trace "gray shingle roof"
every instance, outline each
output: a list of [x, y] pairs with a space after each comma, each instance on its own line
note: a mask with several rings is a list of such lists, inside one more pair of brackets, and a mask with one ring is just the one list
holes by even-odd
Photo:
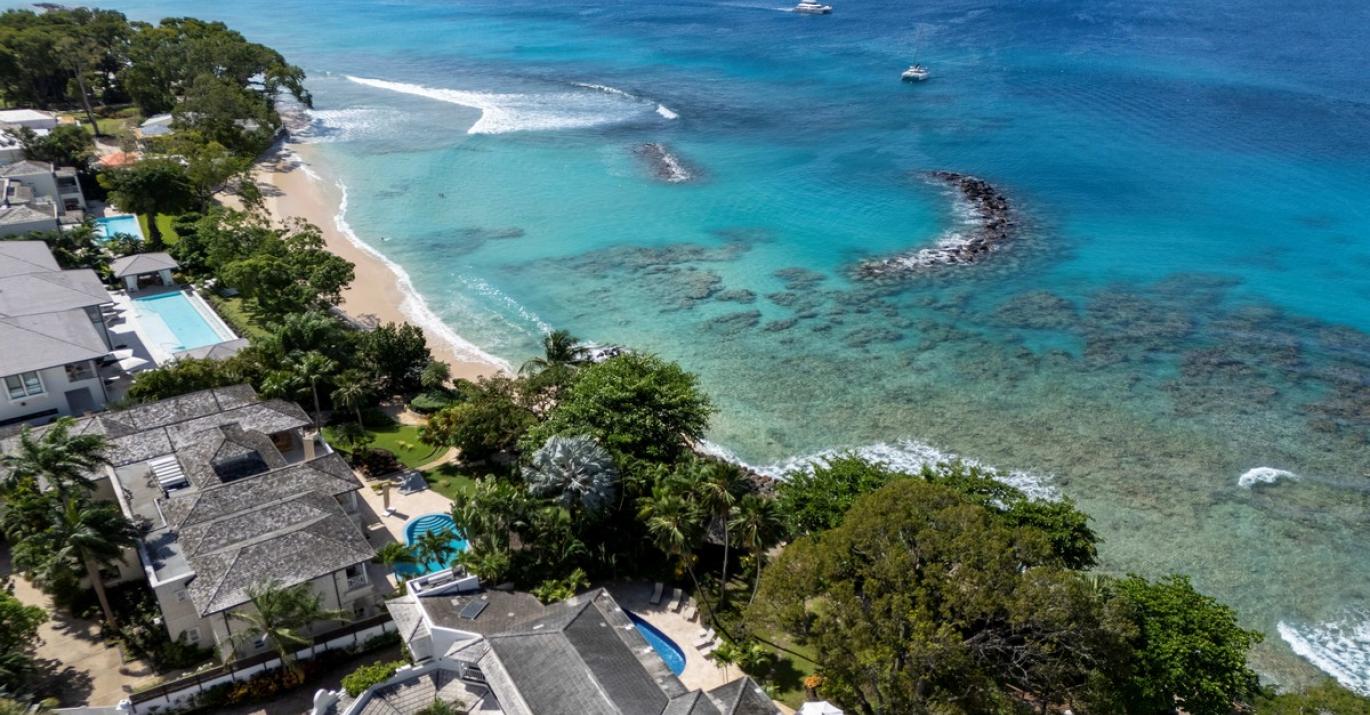
[[49, 205], [49, 210], [45, 211], [26, 205], [0, 207], [0, 225], [6, 225], [27, 224], [39, 221], [50, 220], [55, 224], [57, 220], [55, 210]]
[[718, 705], [721, 715], [775, 715], [777, 711], [771, 699], [759, 685], [749, 677], [744, 677], [725, 684], [707, 692], [710, 698]]
[[491, 651], [481, 660], [480, 666], [502, 703], [507, 699], [525, 704], [531, 713], [574, 712], [588, 715], [661, 714], [672, 698], [685, 694], [684, 687], [657, 657], [612, 598], [602, 589], [547, 608], [548, 614], [517, 627], [510, 632], [487, 636]]
[[0, 317], [0, 356], [0, 375], [12, 375], [103, 357], [109, 353], [108, 347], [83, 310], [75, 309], [41, 315]]
[[174, 270], [179, 268], [179, 264], [167, 252], [152, 252], [128, 255], [114, 260], [110, 265], [111, 270], [116, 278], [121, 278], [156, 272], [169, 269]]
[[183, 351], [175, 353], [173, 357], [178, 359], [183, 358], [204, 359], [225, 360], [237, 354], [250, 345], [249, 340], [245, 338], [239, 338], [232, 340]]
[[42, 241], [0, 240], [0, 277], [38, 272], [56, 272], [61, 270], [46, 243]]
[[35, 315], [113, 303], [112, 299], [94, 271], [86, 269], [50, 272], [37, 272], [6, 276], [0, 279], [0, 316]]
[[[352, 518], [345, 513], [334, 497], [316, 492], [306, 492], [196, 522], [183, 521], [177, 537], [196, 575], [186, 589], [200, 616], [216, 613], [247, 602], [251, 587], [273, 582], [288, 588], [369, 560], [376, 554]], [[250, 490], [249, 481], [270, 481], [270, 474], [201, 491], [200, 500], [209, 492], [225, 492], [228, 504], [250, 503], [252, 499], [241, 499], [236, 492]]]
[[21, 160], [0, 167], [0, 177], [9, 177], [29, 175], [40, 173], [50, 173], [54, 171], [54, 165], [50, 163], [41, 162], [29, 160]]

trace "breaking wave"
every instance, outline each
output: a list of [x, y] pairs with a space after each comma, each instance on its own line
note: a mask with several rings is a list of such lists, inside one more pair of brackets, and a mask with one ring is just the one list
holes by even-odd
[[403, 114], [395, 109], [367, 107], [321, 110], [306, 110], [304, 115], [307, 120], [301, 128], [291, 130], [291, 141], [304, 144], [338, 143], [373, 138], [383, 138], [393, 133], [397, 123], [403, 120]]
[[[893, 442], [883, 442], [850, 449], [830, 449], [765, 465], [757, 465], [746, 463], [725, 447], [707, 441], [701, 444], [702, 450], [717, 457], [742, 465], [769, 477], [781, 479], [794, 472], [811, 470], [816, 466], [826, 465], [837, 457], [852, 454], [902, 472], [915, 473], [927, 466], [958, 460], [966, 464], [986, 468], [982, 463], [940, 450], [927, 444], [912, 440], [900, 440]], [[1061, 493], [1051, 482], [1049, 477], [1025, 471], [1000, 472], [996, 470], [998, 480], [1018, 489], [1034, 500], [1055, 500], [1061, 498]]]
[[1309, 626], [1295, 626], [1283, 621], [1278, 623], [1277, 629], [1281, 637], [1295, 653], [1304, 658], [1351, 690], [1365, 696], [1370, 696], [1370, 613], [1349, 613], [1341, 620]]
[[427, 87], [422, 85], [348, 75], [346, 79], [361, 85], [467, 107], [480, 110], [480, 118], [467, 130], [467, 134], [497, 134], [527, 131], [546, 131], [584, 128], [614, 124], [646, 118], [656, 111], [656, 103], [613, 88], [596, 85], [578, 85], [578, 91], [539, 93], [498, 93]]
[[1248, 489], [1261, 484], [1273, 484], [1282, 480], [1297, 480], [1299, 476], [1292, 472], [1285, 470], [1262, 466], [1251, 469], [1240, 475], [1238, 479], [1238, 486]]

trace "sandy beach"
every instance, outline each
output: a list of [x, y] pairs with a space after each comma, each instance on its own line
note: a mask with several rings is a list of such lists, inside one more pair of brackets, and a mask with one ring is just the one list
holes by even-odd
[[506, 367], [496, 363], [472, 358], [469, 351], [461, 349], [456, 334], [442, 335], [435, 316], [428, 320], [416, 319], [424, 310], [418, 297], [408, 293], [402, 285], [402, 277], [381, 259], [346, 236], [336, 220], [342, 200], [341, 191], [337, 186], [319, 178], [303, 166], [309, 162], [309, 145], [286, 144], [275, 149], [258, 163], [256, 178], [265, 198], [266, 207], [277, 220], [293, 217], [303, 218], [321, 229], [328, 249], [355, 265], [355, 279], [344, 293], [341, 309], [360, 321], [407, 322], [419, 325], [423, 329], [434, 357], [450, 364], [454, 378], [472, 379], [501, 372]]

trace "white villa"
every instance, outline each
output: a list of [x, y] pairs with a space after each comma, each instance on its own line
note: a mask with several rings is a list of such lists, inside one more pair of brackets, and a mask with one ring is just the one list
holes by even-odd
[[99, 363], [111, 353], [112, 343], [100, 309], [114, 301], [94, 271], [88, 269], [62, 270], [43, 241], [0, 241], [0, 378], [4, 381], [5, 399], [0, 405], [0, 426], [17, 423], [42, 421], [61, 415], [78, 415], [101, 409], [109, 399], [100, 374]]
[[64, 225], [77, 224], [84, 220], [86, 201], [73, 167], [58, 167], [49, 163], [21, 160], [0, 167], [0, 237], [18, 235], [35, 231], [53, 231]]
[[[155, 594], [169, 636], [216, 648], [224, 657], [251, 655], [266, 650], [266, 644], [234, 637], [243, 628], [229, 613], [250, 607], [249, 590], [270, 582], [285, 587], [307, 583], [329, 609], [341, 609], [359, 619], [383, 613], [381, 596], [390, 589], [382, 567], [369, 563], [375, 554], [363, 530], [363, 512], [356, 492], [362, 485], [345, 462], [313, 429], [299, 405], [279, 400], [260, 400], [250, 386], [245, 385], [193, 393], [78, 420], [72, 433], [105, 435], [111, 464], [98, 472], [96, 497], [116, 502], [140, 528], [141, 540], [116, 580], [145, 579]], [[8, 452], [18, 436], [0, 439], [0, 448]], [[338, 627], [338, 623], [318, 623], [315, 632]]]

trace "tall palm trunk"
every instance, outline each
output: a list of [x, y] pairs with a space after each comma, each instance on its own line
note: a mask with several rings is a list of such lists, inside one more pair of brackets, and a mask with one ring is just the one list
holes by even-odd
[[117, 620], [110, 605], [98, 567], [90, 557], [83, 553], [82, 558], [89, 578], [103, 612], [105, 620], [111, 628], [117, 628]]
[[321, 427], [320, 421], [321, 409], [316, 380], [311, 380], [310, 382], [314, 407], [314, 425], [316, 429]]
[[730, 546], [730, 531], [728, 521], [728, 512], [720, 513], [720, 518], [723, 525], [723, 549], [722, 570], [719, 588], [718, 603], [722, 605], [726, 597], [726, 587]]
[[75, 75], [85, 112], [89, 121], [91, 122], [93, 135], [96, 137], [102, 136], [91, 105], [88, 92], [84, 80], [82, 63], [77, 62]]
[[752, 604], [759, 590], [759, 586], [763, 569], [765, 553], [758, 550], [757, 557], [756, 572], [753, 591], [748, 601], [748, 605]]
[[365, 430], [365, 426], [363, 420], [359, 404], [354, 408], [358, 426], [363, 430]]

